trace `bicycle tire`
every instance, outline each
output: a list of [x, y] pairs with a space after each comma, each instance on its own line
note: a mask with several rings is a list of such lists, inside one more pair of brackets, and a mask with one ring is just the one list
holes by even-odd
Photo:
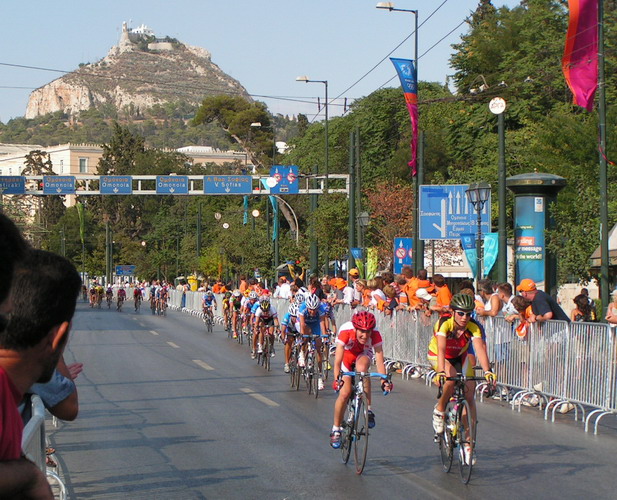
[[313, 389], [316, 400], [317, 399], [319, 395], [319, 386], [318, 388], [319, 382], [319, 371], [316, 371], [313, 378]]
[[354, 428], [354, 460], [357, 474], [361, 475], [365, 466], [368, 447], [369, 430], [368, 423], [368, 401], [365, 394], [362, 394], [358, 397], [355, 415]]
[[[457, 414], [457, 439], [459, 447], [459, 469], [461, 480], [464, 484], [468, 484], [470, 480], [473, 467], [473, 456], [475, 447], [476, 425], [473, 425], [470, 408], [468, 403], [465, 399], [459, 406]], [[469, 448], [469, 455], [467, 458], [465, 452], [465, 448]]]
[[293, 351], [292, 354], [290, 358], [289, 363], [290, 387], [293, 389], [295, 386], [295, 379], [297, 375], [297, 366], [296, 362]]
[[450, 427], [451, 423], [447, 416], [451, 413], [452, 404], [448, 403], [446, 407], [446, 417], [444, 423], [444, 431], [439, 436], [439, 444], [442, 467], [447, 474], [451, 469], [453, 458], [453, 438]]
[[351, 452], [353, 436], [354, 423], [355, 421], [354, 396], [349, 398], [343, 417], [341, 435], [341, 446], [342, 462], [347, 465]]
[[329, 377], [329, 373], [331, 370], [331, 366], [329, 352], [329, 344], [323, 344], [322, 349], [322, 361], [323, 365], [322, 365], [324, 381], [327, 381]]
[[271, 357], [271, 349], [272, 347], [270, 341], [270, 336], [266, 333], [264, 337], [264, 366], [266, 370], [266, 371], [270, 371]]

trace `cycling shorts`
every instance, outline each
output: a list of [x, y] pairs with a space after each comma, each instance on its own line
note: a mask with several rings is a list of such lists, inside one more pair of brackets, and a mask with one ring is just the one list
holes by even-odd
[[[465, 376], [470, 377], [474, 377], [474, 368], [471, 362], [467, 352], [466, 352], [455, 358], [446, 358], [446, 361], [454, 367], [456, 371], [461, 373]], [[437, 356], [430, 356], [429, 354], [428, 359], [431, 364], [433, 369], [437, 372], [438, 366], [437, 367], [438, 360]]]
[[260, 318], [263, 322], [263, 324], [267, 327], [273, 326], [274, 324], [274, 316], [272, 316], [267, 318], [261, 317]]

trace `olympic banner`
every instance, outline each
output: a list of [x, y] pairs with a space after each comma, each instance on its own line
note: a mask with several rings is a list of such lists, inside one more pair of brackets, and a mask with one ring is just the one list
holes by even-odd
[[413, 176], [417, 175], [417, 153], [418, 131], [418, 110], [417, 87], [417, 74], [413, 60], [390, 58], [397, 71], [404, 94], [405, 100], [410, 116], [412, 128], [411, 151], [411, 161], [407, 164], [411, 167]]

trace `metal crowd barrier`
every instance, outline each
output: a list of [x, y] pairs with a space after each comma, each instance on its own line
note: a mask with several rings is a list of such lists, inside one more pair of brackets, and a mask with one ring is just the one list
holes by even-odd
[[57, 473], [47, 468], [46, 463], [46, 457], [45, 408], [40, 398], [36, 395], [32, 395], [31, 400], [31, 417], [25, 425], [22, 437], [22, 450], [25, 457], [36, 465], [47, 477], [52, 479], [57, 487], [60, 500], [66, 500], [66, 489], [64, 483]]
[[[551, 321], [531, 324], [528, 335], [521, 339], [516, 332], [517, 323], [509, 323], [502, 317], [482, 319], [486, 333], [487, 352], [497, 374], [500, 387], [504, 389], [506, 399], [510, 399], [510, 391], [515, 392], [510, 402], [513, 409], [521, 410], [521, 404], [529, 397], [537, 397], [539, 410], [544, 410], [545, 419], [555, 421], [555, 412], [574, 410], [574, 418], [585, 422], [585, 432], [593, 421], [595, 435], [600, 421], [605, 415], [617, 415], [617, 346], [615, 330], [603, 323], [570, 323], [563, 321]], [[431, 368], [427, 360], [427, 353], [437, 315], [426, 316], [423, 312], [396, 311], [390, 317], [376, 310], [377, 327], [384, 339], [384, 354], [389, 363], [403, 364], [402, 375], [426, 374], [426, 382], [430, 383]], [[201, 317], [201, 292], [186, 292], [182, 310]], [[352, 311], [348, 305], [338, 305], [333, 313], [338, 327], [351, 319]], [[287, 313], [289, 303], [286, 299], [271, 299], [281, 318]], [[182, 292], [171, 290], [170, 299], [173, 308], [181, 309]], [[217, 314], [222, 322], [221, 295], [216, 295], [219, 306]]]

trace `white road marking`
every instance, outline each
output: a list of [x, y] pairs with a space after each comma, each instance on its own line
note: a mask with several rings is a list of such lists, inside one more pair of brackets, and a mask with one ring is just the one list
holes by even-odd
[[209, 371], [214, 369], [213, 367], [201, 360], [192, 360], [193, 362], [202, 368]]
[[151, 330], [150, 333], [156, 336], [157, 336], [159, 335], [160, 334], [155, 331]]
[[256, 392], [249, 388], [240, 388], [240, 392], [241, 391], [247, 394], [257, 400], [269, 406], [276, 407], [280, 406], [279, 405], [279, 404], [268, 398]]
[[172, 342], [167, 342], [167, 344], [174, 348], [181, 348], [178, 345]]

